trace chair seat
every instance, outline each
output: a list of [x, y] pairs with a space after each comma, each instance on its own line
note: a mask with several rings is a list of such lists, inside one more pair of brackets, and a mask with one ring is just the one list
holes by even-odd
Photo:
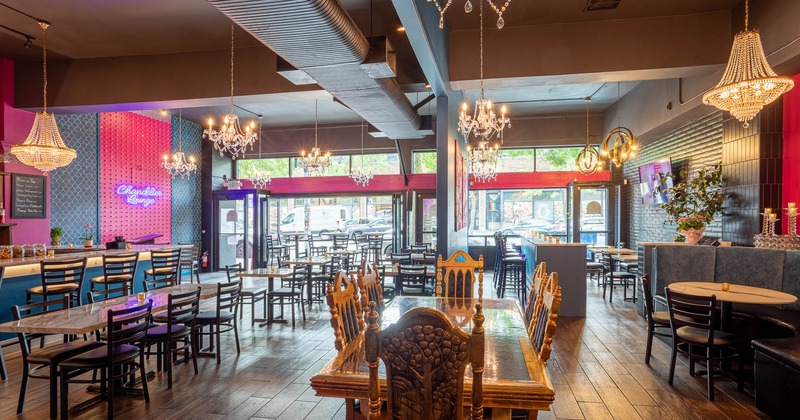
[[[164, 324], [150, 327], [146, 332], [147, 340], [150, 341], [164, 341], [168, 336], [168, 325]], [[171, 332], [173, 338], [181, 338], [189, 336], [191, 332], [191, 328], [187, 326], [178, 324], [179, 325], [172, 325]]]
[[635, 279], [637, 276], [636, 274], [624, 271], [615, 271], [611, 273], [612, 277], [619, 278], [631, 279]]
[[[216, 311], [205, 311], [201, 312], [197, 315], [196, 322], [198, 324], [217, 324], [217, 316]], [[227, 311], [221, 311], [219, 318], [221, 322], [226, 322], [230, 321], [234, 319], [234, 313]]]
[[297, 289], [287, 288], [279, 288], [267, 293], [269, 296], [273, 296], [278, 297], [287, 296], [302, 295], [302, 291], [298, 288]]
[[[707, 343], [708, 339], [708, 334], [707, 330], [688, 326], [682, 326], [675, 331], [678, 337], [684, 341], [700, 344], [702, 345]], [[715, 331], [713, 342], [715, 346], [729, 346], [737, 343], [743, 340], [739, 335], [719, 331]]]
[[79, 354], [105, 345], [105, 343], [94, 341], [90, 342], [82, 341], [75, 341], [77, 342], [57, 343], [49, 344], [43, 348], [33, 348], [28, 358], [28, 362], [35, 364], [44, 364], [57, 363], [75, 356]]
[[657, 311], [652, 313], [652, 317], [653, 321], [655, 324], [660, 325], [669, 326], [671, 322], [670, 320], [669, 313], [665, 311]]
[[198, 261], [196, 260], [184, 260], [180, 261], [180, 266], [185, 267], [194, 267], [198, 265]]
[[[60, 363], [62, 367], [74, 369], [90, 369], [98, 367], [102, 367], [106, 365], [108, 357], [108, 347], [104, 345], [89, 351], [79, 354]], [[112, 360], [115, 365], [126, 363], [133, 361], [139, 356], [140, 351], [138, 347], [130, 344], [121, 344], [113, 349], [113, 353]]]
[[[67, 293], [79, 290], [79, 285], [74, 283], [64, 283], [66, 284], [48, 285], [48, 294], [52, 294]], [[31, 294], [43, 294], [44, 292], [43, 286], [40, 285], [27, 289], [27, 292]]]
[[[118, 275], [108, 275], [108, 283], [124, 283], [130, 281], [133, 277], [129, 274], [122, 274]], [[106, 284], [106, 276], [99, 276], [89, 280], [93, 283], [100, 284]]]
[[[163, 267], [155, 269], [155, 273], [159, 275], [168, 274], [169, 274], [175, 271], [175, 269], [170, 267]], [[145, 270], [145, 274], [152, 276], [154, 272], [153, 268]]]
[[591, 269], [598, 270], [603, 269], [603, 264], [599, 262], [588, 262], [586, 263], [586, 267], [587, 269]]
[[243, 297], [250, 297], [263, 294], [267, 292], [267, 288], [263, 287], [257, 287], [255, 288], [250, 288], [242, 289], [241, 293], [239, 294]]

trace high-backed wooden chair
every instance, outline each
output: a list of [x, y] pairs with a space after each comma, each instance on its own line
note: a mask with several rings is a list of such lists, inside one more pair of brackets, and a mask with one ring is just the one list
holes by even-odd
[[556, 329], [557, 314], [560, 308], [562, 297], [562, 291], [560, 286], [558, 286], [558, 274], [554, 272], [550, 274], [542, 285], [542, 291], [538, 296], [535, 306], [533, 319], [529, 325], [529, 334], [534, 350], [538, 356], [540, 363], [545, 367], [550, 356], [552, 339]]
[[358, 270], [357, 277], [357, 284], [361, 294], [361, 305], [363, 309], [369, 308], [369, 302], [375, 302], [378, 315], [382, 314], [384, 306], [383, 295], [383, 290], [377, 266], [376, 264], [364, 264], [364, 267]]
[[331, 317], [330, 323], [334, 330], [334, 341], [335, 347], [338, 351], [342, 351], [346, 345], [353, 341], [365, 328], [362, 311], [361, 302], [355, 282], [350, 280], [345, 272], [340, 271], [335, 275], [333, 283], [328, 285], [328, 291], [326, 297], [330, 309]]
[[[484, 336], [482, 306], [476, 303], [471, 336], [452, 324], [445, 314], [433, 308], [422, 307], [410, 309], [396, 323], [381, 331], [374, 302], [370, 302], [369, 325], [365, 337], [366, 360], [369, 367], [369, 419], [381, 418], [380, 390], [378, 369], [381, 358], [385, 363], [387, 391], [387, 419], [462, 419], [464, 415], [464, 377], [467, 364], [471, 365], [473, 374], [470, 418], [483, 419], [483, 393], [482, 380], [484, 368]], [[415, 352], [419, 348], [425, 348], [423, 353]]]
[[478, 288], [478, 299], [482, 299], [483, 289], [483, 270], [484, 264], [483, 255], [480, 256], [478, 261], [473, 260], [464, 250], [458, 250], [448, 259], [443, 261], [440, 253], [437, 261], [436, 290], [436, 296], [445, 297], [472, 298], [473, 294], [475, 280], [477, 274]]
[[535, 269], [532, 280], [532, 284], [527, 299], [525, 309], [525, 317], [526, 323], [530, 324], [531, 320], [532, 320], [536, 302], [538, 297], [543, 289], [542, 286], [547, 278], [548, 278], [546, 270], [546, 262], [539, 263]]

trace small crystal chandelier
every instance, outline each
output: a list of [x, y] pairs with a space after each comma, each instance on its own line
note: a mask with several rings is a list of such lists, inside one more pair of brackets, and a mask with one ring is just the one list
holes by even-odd
[[590, 96], [585, 98], [586, 106], [586, 145], [579, 153], [575, 161], [577, 170], [584, 175], [591, 175], [602, 169], [603, 165], [597, 150], [589, 144], [589, 104], [591, 100]]
[[373, 177], [373, 173], [371, 169], [366, 169], [364, 165], [364, 121], [362, 117], [361, 130], [361, 157], [360, 166], [354, 171], [351, 167], [350, 176], [358, 186], [365, 187], [369, 184], [370, 181]]
[[476, 102], [476, 106], [472, 116], [467, 114], [468, 108], [466, 101], [463, 105], [458, 124], [458, 130], [464, 137], [467, 142], [469, 142], [471, 133], [478, 141], [480, 146], [482, 142], [487, 142], [484, 146], [488, 146], [488, 142], [494, 137], [497, 136], [502, 144], [503, 138], [503, 131], [506, 125], [511, 128], [510, 120], [506, 116], [506, 106], [501, 107], [501, 113], [499, 117], [493, 112], [491, 101], [484, 98], [483, 49], [483, 3], [481, 0], [480, 7], [480, 97]]
[[[498, 14], [498, 19], [496, 24], [498, 29], [502, 29], [505, 23], [502, 16], [511, 2], [513, 0], [506, 0], [503, 6], [498, 7], [490, 0], [486, 0], [494, 11]], [[426, 0], [429, 2], [433, 2], [439, 12], [440, 16], [439, 24], [438, 25], [439, 29], [443, 29], [444, 25], [444, 14], [450, 6], [453, 0], [447, 0], [443, 7], [438, 0]], [[464, 9], [466, 13], [470, 13], [473, 9], [473, 6], [470, 0], [467, 0], [464, 5]], [[478, 0], [482, 2], [485, 0]]]
[[43, 112], [37, 113], [31, 130], [25, 141], [21, 144], [12, 146], [11, 153], [22, 163], [47, 173], [51, 170], [69, 165], [77, 156], [75, 150], [67, 147], [63, 141], [57, 126], [54, 114], [47, 112], [47, 30], [49, 23], [42, 21], [37, 21], [43, 32]]
[[324, 155], [318, 147], [318, 101], [315, 99], [315, 125], [314, 138], [315, 142], [311, 152], [307, 154], [304, 150], [301, 150], [300, 165], [308, 176], [322, 176], [327, 168], [332, 165], [330, 152], [324, 153]]
[[496, 143], [494, 147], [490, 146], [488, 141], [480, 141], [477, 148], [467, 147], [468, 155], [467, 159], [470, 163], [471, 167], [470, 171], [477, 181], [482, 182], [487, 182], [496, 179], [496, 169], [499, 158], [499, 148]]
[[252, 151], [252, 146], [257, 138], [257, 136], [253, 129], [256, 125], [251, 121], [243, 131], [238, 121], [238, 117], [234, 112], [234, 25], [231, 23], [231, 59], [230, 63], [231, 73], [230, 87], [231, 91], [230, 104], [230, 113], [224, 116], [223, 123], [219, 131], [213, 130], [213, 119], [208, 120], [209, 127], [204, 131], [203, 137], [209, 139], [214, 142], [214, 148], [219, 151], [221, 157], [226, 152], [230, 153], [233, 160], [240, 156], [243, 156], [246, 148], [250, 146]]
[[178, 133], [179, 150], [172, 155], [171, 161], [166, 153], [163, 157], [163, 162], [161, 163], [161, 167], [165, 168], [170, 174], [172, 178], [179, 176], [183, 179], [187, 179], [188, 178], [197, 171], [197, 166], [194, 156], [188, 156], [188, 160], [182, 150], [182, 110], [179, 111], [179, 135]]
[[610, 131], [607, 135], [601, 146], [601, 157], [607, 160], [616, 167], [620, 167], [627, 160], [635, 156], [635, 152], [637, 148], [636, 138], [630, 129], [621, 126], [620, 119], [621, 112], [620, 103], [621, 99], [620, 92], [620, 82], [618, 82], [618, 110], [617, 114], [618, 120], [618, 126]]
[[[255, 170], [255, 175], [249, 179], [256, 189], [262, 189], [272, 182], [271, 176], [270, 172], [259, 167]], [[263, 139], [261, 135], [261, 120], [262, 116], [259, 115], [259, 150], [258, 159], [260, 163], [262, 154], [262, 143]]]
[[779, 76], [771, 69], [765, 55], [758, 30], [748, 30], [749, 12], [749, 1], [745, 0], [745, 29], [735, 36], [728, 64], [721, 80], [714, 88], [704, 94], [703, 103], [729, 112], [741, 122], [745, 128], [749, 126], [749, 121], [766, 105], [772, 102], [784, 93], [793, 88], [794, 82], [791, 78]]

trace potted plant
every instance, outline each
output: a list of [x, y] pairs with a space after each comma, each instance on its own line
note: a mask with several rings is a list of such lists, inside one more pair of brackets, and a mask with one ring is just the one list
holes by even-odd
[[63, 232], [61, 227], [56, 226], [56, 227], [51, 228], [50, 233], [51, 241], [51, 245], [54, 246], [60, 246], [60, 242], [62, 237], [63, 237]]
[[94, 233], [93, 233], [91, 224], [85, 224], [84, 227], [84, 236], [80, 239], [84, 240], [84, 247], [89, 248], [93, 247], [93, 241]]
[[[675, 183], [673, 187], [664, 190], [671, 199], [660, 206], [667, 214], [664, 224], [675, 223], [677, 232], [682, 236], [675, 237], [677, 242], [685, 242], [693, 244], [699, 240], [707, 226], [722, 209], [723, 203], [728, 194], [722, 190], [722, 168], [720, 163], [701, 169], [696, 176], [689, 181]], [[668, 178], [675, 180], [672, 173], [662, 176], [661, 185], [665, 185]], [[683, 179], [688, 178], [685, 170], [680, 172]], [[662, 192], [657, 190], [654, 194]]]

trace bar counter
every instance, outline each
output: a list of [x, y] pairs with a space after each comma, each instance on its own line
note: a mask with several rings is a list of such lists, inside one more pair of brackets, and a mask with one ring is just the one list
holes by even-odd
[[586, 317], [586, 244], [576, 243], [562, 243], [558, 244], [546, 242], [527, 233], [519, 234], [522, 239], [521, 249], [526, 259], [526, 280], [530, 289], [536, 265], [541, 262], [546, 263], [548, 273], [557, 272], [560, 285], [562, 289], [562, 303], [559, 316], [567, 316]]

